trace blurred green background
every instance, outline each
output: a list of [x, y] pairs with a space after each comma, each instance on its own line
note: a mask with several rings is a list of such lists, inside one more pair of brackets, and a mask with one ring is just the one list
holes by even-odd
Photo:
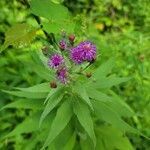
[[[95, 42], [99, 48], [100, 52], [100, 58], [98, 63], [102, 63], [112, 56], [116, 58], [116, 66], [114, 70], [115, 73], [120, 76], [129, 76], [134, 77], [124, 87], [120, 86], [113, 88], [133, 109], [138, 116], [129, 121], [131, 125], [138, 129], [147, 136], [150, 137], [150, 1], [148, 0], [72, 0], [74, 1], [64, 0], [63, 4], [68, 7], [69, 11], [74, 15], [81, 14], [83, 18], [83, 34], [90, 38], [94, 39]], [[30, 86], [41, 82], [41, 78], [36, 75], [34, 70], [29, 66], [32, 62], [31, 56], [29, 54], [30, 49], [26, 48], [22, 49], [22, 48], [17, 49], [10, 47], [0, 55], [0, 89], [10, 89], [17, 86], [23, 87], [24, 86]], [[25, 5], [24, 0], [0, 0], [0, 45], [4, 43], [5, 33], [9, 27], [17, 23], [26, 22], [30, 24], [35, 24], [35, 22], [30, 14], [27, 6]], [[1, 142], [1, 137], [10, 131], [17, 123], [22, 121], [30, 111], [12, 109], [0, 112], [0, 149], [9, 149], [8, 144], [13, 144], [12, 141], [2, 140]], [[140, 136], [134, 135], [128, 135], [128, 136], [132, 143], [134, 148], [138, 150], [150, 150], [150, 141]], [[13, 101], [12, 97], [0, 92], [0, 108], [11, 101]], [[18, 137], [14, 146], [17, 150], [21, 142], [21, 137]]]

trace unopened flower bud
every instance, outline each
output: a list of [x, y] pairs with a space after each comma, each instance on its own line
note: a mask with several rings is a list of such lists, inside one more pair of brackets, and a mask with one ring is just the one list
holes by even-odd
[[89, 73], [86, 73], [86, 77], [89, 78], [92, 76], [91, 72], [87, 72]]
[[50, 82], [50, 87], [53, 88], [57, 88], [57, 85], [55, 81], [51, 81], [53, 82]]
[[69, 35], [69, 40], [70, 42], [74, 42], [75, 38], [75, 35], [71, 34], [73, 35]]

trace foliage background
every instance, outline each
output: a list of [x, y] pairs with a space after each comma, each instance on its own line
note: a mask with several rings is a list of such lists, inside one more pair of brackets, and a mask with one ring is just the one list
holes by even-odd
[[[84, 21], [82, 33], [89, 38], [93, 38], [100, 49], [101, 54], [99, 62], [97, 64], [104, 62], [110, 57], [114, 56], [116, 59], [116, 65], [114, 71], [118, 76], [133, 76], [132, 80], [128, 82], [125, 86], [121, 86], [113, 88], [133, 109], [136, 112], [137, 116], [130, 121], [132, 125], [138, 129], [147, 136], [150, 137], [150, 96], [149, 92], [150, 86], [150, 65], [149, 61], [150, 55], [150, 14], [150, 5], [149, 0], [134, 0], [130, 1], [122, 0], [76, 0], [72, 1], [66, 0], [63, 2], [74, 15], [80, 13], [81, 13]], [[41, 82], [41, 78], [36, 75], [36, 71], [29, 67], [32, 62], [31, 56], [29, 54], [30, 48], [21, 49], [23, 48], [16, 49], [9, 46], [9, 49], [0, 55], [0, 89], [12, 89], [12, 87], [27, 87]], [[4, 43], [4, 33], [7, 31], [9, 27], [19, 22], [21, 23], [25, 21], [32, 25], [36, 24], [29, 12], [23, 0], [4, 0], [0, 2], [0, 44]], [[0, 112], [0, 138], [8, 132], [10, 131], [30, 113], [30, 111], [12, 109], [11, 109]], [[148, 150], [150, 146], [150, 142], [145, 138], [135, 135], [128, 135], [135, 149], [144, 150]], [[22, 141], [22, 137], [18, 137], [15, 144], [7, 140], [0, 142], [0, 149], [11, 149], [12, 144], [17, 149]], [[7, 95], [0, 91], [0, 107], [2, 107], [9, 102], [14, 100], [13, 97]]]

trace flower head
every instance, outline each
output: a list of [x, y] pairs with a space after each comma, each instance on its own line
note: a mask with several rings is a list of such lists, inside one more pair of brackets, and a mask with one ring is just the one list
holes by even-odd
[[56, 73], [57, 73], [57, 77], [60, 82], [64, 84], [66, 84], [68, 81], [68, 72], [66, 68], [65, 67], [61, 67], [63, 68], [58, 69]]
[[52, 55], [48, 61], [48, 65], [52, 68], [56, 68], [55, 69], [62, 65], [64, 63], [64, 59], [61, 55], [57, 54], [53, 54], [55, 55]]
[[71, 49], [71, 59], [77, 64], [79, 64], [85, 61], [89, 61], [90, 62], [96, 59], [96, 46], [90, 42], [88, 41], [83, 41], [85, 42], [81, 42], [80, 44], [75, 47]]
[[79, 47], [80, 51], [81, 51], [82, 59], [85, 61], [89, 61], [90, 62], [96, 59], [96, 46], [89, 41], [83, 41], [85, 42], [81, 42], [78, 47]]
[[81, 64], [83, 62], [82, 53], [81, 49], [77, 46], [77, 47], [72, 48], [71, 50], [71, 54], [70, 55], [72, 56], [70, 56], [73, 61], [77, 64]]

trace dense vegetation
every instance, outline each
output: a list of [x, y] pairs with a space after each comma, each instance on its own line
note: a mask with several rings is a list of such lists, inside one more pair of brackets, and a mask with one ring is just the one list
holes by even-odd
[[[150, 64], [149, 60], [150, 56], [150, 5], [149, 0], [134, 0], [130, 1], [122, 0], [76, 0], [72, 1], [66, 0], [43, 0], [42, 5], [40, 0], [2, 0], [0, 3], [0, 43], [1, 47], [0, 52], [0, 113], [0, 149], [4, 150], [41, 149], [46, 142], [45, 147], [50, 144], [48, 149], [65, 150], [77, 149], [92, 150], [95, 146], [97, 150], [112, 150], [116, 149], [123, 150], [129, 150], [133, 149], [142, 150], [149, 150], [150, 148], [150, 120], [150, 96], [149, 92], [150, 86]], [[86, 105], [75, 103], [74, 113], [70, 122], [65, 126], [59, 124], [61, 120], [61, 113], [64, 112], [67, 117], [71, 110], [64, 111], [67, 105], [63, 105], [65, 101], [56, 107], [47, 117], [40, 128], [39, 125], [39, 119], [42, 113], [45, 109], [43, 104], [48, 92], [52, 90], [49, 85], [53, 78], [54, 73], [51, 69], [47, 70], [43, 63], [47, 58], [41, 51], [47, 47], [52, 52], [55, 40], [59, 41], [61, 38], [60, 30], [62, 26], [67, 33], [67, 36], [74, 33], [76, 44], [84, 40], [91, 40], [96, 46], [98, 50], [98, 57], [89, 70], [93, 77], [97, 79], [106, 76], [99, 81], [99, 84], [102, 92], [110, 96], [104, 98], [106, 95], [94, 94], [99, 91], [94, 90], [99, 86], [94, 83], [89, 90], [90, 98], [100, 97], [108, 100], [105, 105], [101, 102], [92, 102], [92, 104], [99, 114], [100, 120], [92, 113], [92, 120], [88, 118], [89, 110], [93, 108], [90, 103]], [[87, 95], [83, 94], [79, 89], [86, 87], [87, 79], [80, 77], [77, 79], [83, 84], [81, 88], [79, 85], [73, 85], [74, 90], [86, 101]], [[55, 129], [54, 123], [58, 126], [55, 131], [49, 135], [48, 140], [46, 140], [50, 129], [50, 124]], [[92, 130], [89, 126], [94, 122], [94, 129], [97, 140], [96, 147]], [[56, 21], [49, 24], [45, 18], [51, 19]], [[61, 17], [66, 17], [68, 21], [65, 22]], [[72, 124], [76, 124], [75, 133]], [[59, 116], [53, 121], [54, 116]], [[31, 34], [25, 35], [26, 31]], [[57, 83], [58, 89], [61, 84]], [[110, 107], [109, 112], [106, 107]], [[69, 17], [65, 14], [70, 13]], [[65, 90], [69, 91], [68, 86]], [[109, 103], [110, 98], [113, 102]], [[58, 131], [58, 135], [54, 134]], [[38, 19], [42, 16], [41, 20]]]

